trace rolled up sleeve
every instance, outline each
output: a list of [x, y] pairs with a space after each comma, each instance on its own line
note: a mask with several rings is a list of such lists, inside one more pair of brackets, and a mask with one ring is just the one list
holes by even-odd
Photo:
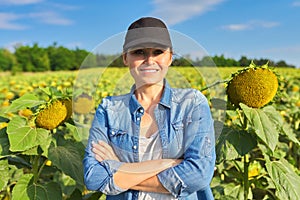
[[185, 148], [183, 161], [178, 165], [168, 169], [158, 174], [158, 177], [161, 183], [171, 194], [177, 198], [180, 197], [185, 197], [195, 192], [202, 190], [206, 190], [210, 183], [213, 176], [216, 156], [215, 153], [215, 141], [213, 121], [207, 100], [202, 97], [202, 99], [199, 103], [199, 98], [195, 100], [195, 107], [193, 111], [191, 122], [187, 124], [184, 134], [185, 144], [189, 144]]
[[116, 195], [121, 193], [125, 191], [116, 185], [113, 180], [113, 175], [123, 163], [118, 161], [112, 160], [105, 160], [100, 162], [95, 159], [95, 155], [92, 151], [92, 143], [101, 140], [105, 142], [109, 143], [107, 136], [107, 125], [106, 119], [107, 119], [105, 110], [100, 105], [96, 112], [90, 131], [88, 142], [85, 151], [85, 155], [83, 160], [84, 172], [84, 181], [86, 186], [88, 190], [99, 191], [105, 194], [110, 195]]

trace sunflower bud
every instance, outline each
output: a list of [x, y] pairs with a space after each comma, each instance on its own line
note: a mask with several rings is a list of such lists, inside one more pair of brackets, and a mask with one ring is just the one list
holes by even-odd
[[78, 114], [86, 114], [90, 112], [94, 107], [94, 101], [92, 97], [87, 94], [81, 94], [75, 99], [74, 104], [74, 112]]
[[241, 103], [243, 103], [250, 107], [256, 108], [260, 108], [268, 103], [273, 99], [276, 94], [278, 87], [278, 80], [276, 75], [273, 71], [266, 67], [260, 67], [254, 66], [256, 67], [252, 67], [246, 68], [233, 75], [232, 79], [229, 81], [226, 92], [227, 92], [228, 98], [230, 102], [237, 106]]

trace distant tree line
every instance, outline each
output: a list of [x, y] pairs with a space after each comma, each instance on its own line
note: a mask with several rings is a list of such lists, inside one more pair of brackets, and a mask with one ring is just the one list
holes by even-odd
[[[10, 52], [8, 49], [0, 48], [0, 71], [23, 72], [36, 72], [51, 71], [72, 70], [76, 70], [82, 67], [89, 68], [87, 67], [106, 66], [124, 67], [122, 56], [118, 55], [95, 54], [91, 54], [87, 51], [79, 48], [73, 49], [69, 49], [62, 46], [58, 46], [56, 42], [45, 48], [40, 46], [36, 43], [31, 46], [27, 45], [16, 47], [14, 52]], [[269, 61], [269, 66], [273, 66], [295, 68], [295, 66], [288, 64], [284, 61], [275, 62], [268, 59], [260, 58], [262, 59], [250, 59], [245, 56], [243, 56], [238, 60], [230, 58], [225, 58], [224, 55], [219, 56], [207, 57], [192, 59], [188, 55], [178, 58], [174, 58], [172, 65], [175, 66], [220, 66], [224, 67], [243, 66], [248, 66], [252, 60], [258, 65], [262, 65]]]

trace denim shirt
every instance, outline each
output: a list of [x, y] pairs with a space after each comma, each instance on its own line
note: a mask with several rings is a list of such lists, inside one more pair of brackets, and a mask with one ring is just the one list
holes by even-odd
[[[165, 80], [163, 94], [160, 101], [154, 111], [155, 118], [156, 118], [162, 146], [162, 158], [184, 159], [179, 165], [169, 168], [159, 173], [157, 176], [162, 185], [175, 197], [179, 199], [190, 200], [195, 200], [199, 199], [208, 200], [214, 199], [210, 187], [210, 183], [214, 172], [215, 160], [215, 143], [213, 121], [207, 100], [203, 94], [197, 90], [193, 89], [180, 89], [170, 88], [169, 84]], [[139, 137], [140, 123], [144, 110], [135, 97], [133, 87], [130, 93], [124, 95], [107, 97], [103, 99], [97, 110], [92, 124], [83, 162], [84, 168], [84, 179], [86, 187], [90, 190], [100, 191], [107, 195], [107, 200], [134, 200], [138, 199], [138, 191], [121, 189], [113, 182], [113, 175], [123, 163], [128, 163], [139, 162]], [[92, 151], [92, 142], [97, 142], [99, 139], [111, 145], [120, 161], [110, 160], [105, 160], [101, 162], [96, 160]]]

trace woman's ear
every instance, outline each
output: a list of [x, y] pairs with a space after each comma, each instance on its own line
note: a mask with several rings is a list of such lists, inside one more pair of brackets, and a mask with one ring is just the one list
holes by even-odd
[[124, 53], [122, 54], [123, 60], [124, 65], [128, 66], [127, 55], [127, 53]]

